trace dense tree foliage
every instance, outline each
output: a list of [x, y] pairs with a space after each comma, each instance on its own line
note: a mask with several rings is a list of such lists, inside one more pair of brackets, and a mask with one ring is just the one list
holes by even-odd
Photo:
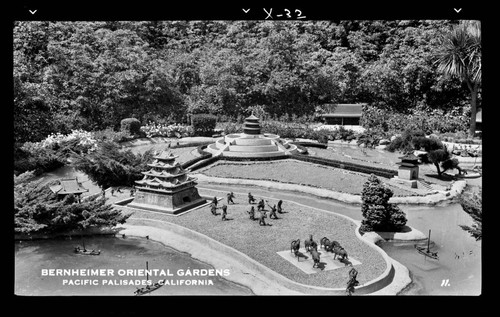
[[[74, 22], [20, 21], [14, 23], [14, 125], [16, 142], [38, 141], [52, 132], [69, 133], [72, 129], [101, 130], [108, 128], [119, 129], [123, 118], [137, 118], [144, 124], [149, 121], [187, 122], [189, 114], [204, 113], [236, 117], [257, 108], [270, 115], [313, 115], [321, 104], [363, 102], [378, 108], [405, 113], [414, 108], [448, 110], [468, 104], [467, 92], [460, 78], [447, 76], [438, 70], [435, 61], [442, 47], [440, 38], [451, 31], [458, 23], [454, 21], [390, 21], [132, 21]], [[482, 101], [478, 92], [476, 102]]]
[[370, 231], [389, 231], [396, 232], [401, 231], [406, 224], [407, 221], [405, 213], [396, 205], [388, 202], [393, 195], [392, 190], [386, 187], [375, 175], [371, 175], [363, 186], [362, 195], [362, 205], [361, 209], [364, 220], [362, 220], [360, 230], [365, 232]]
[[94, 227], [112, 227], [125, 222], [129, 216], [123, 215], [120, 211], [115, 209], [103, 199], [99, 195], [86, 197], [79, 202], [77, 198], [73, 195], [68, 195], [63, 199], [59, 199], [50, 189], [48, 184], [44, 184], [43, 181], [30, 181], [34, 174], [29, 172], [14, 178], [14, 210], [15, 232], [26, 234], [41, 234], [62, 233], [74, 230], [81, 230]]
[[148, 170], [147, 163], [151, 162], [153, 153], [151, 149], [141, 154], [135, 154], [130, 150], [122, 151], [120, 146], [116, 143], [111, 141], [103, 141], [95, 151], [84, 155], [75, 153], [72, 157], [72, 166], [86, 174], [94, 183], [103, 188], [119, 186], [133, 186], [135, 181], [144, 178], [142, 172]]

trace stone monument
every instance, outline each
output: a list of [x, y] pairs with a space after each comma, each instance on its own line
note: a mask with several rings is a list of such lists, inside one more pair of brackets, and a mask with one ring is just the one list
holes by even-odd
[[278, 135], [262, 133], [258, 117], [252, 115], [246, 118], [244, 124], [243, 133], [230, 134], [216, 140], [216, 142], [207, 146], [206, 150], [216, 156], [218, 155], [230, 157], [259, 158], [268, 157], [276, 157], [287, 156], [298, 152], [297, 146], [285, 140], [280, 139]]
[[144, 173], [143, 179], [135, 182], [137, 191], [134, 200], [127, 205], [129, 207], [172, 214], [177, 214], [183, 211], [205, 204], [207, 200], [200, 196], [196, 187], [196, 178], [189, 176], [187, 171], [183, 169], [179, 162], [175, 161], [178, 156], [174, 156], [171, 152], [164, 151], [154, 157], [154, 161], [147, 165], [152, 168]]

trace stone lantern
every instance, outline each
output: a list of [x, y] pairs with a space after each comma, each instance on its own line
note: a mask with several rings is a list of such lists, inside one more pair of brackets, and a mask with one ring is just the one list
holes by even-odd
[[395, 164], [399, 164], [397, 180], [409, 184], [413, 188], [417, 188], [417, 183], [419, 171], [418, 162], [418, 157], [413, 154], [408, 154], [398, 158], [402, 161]]

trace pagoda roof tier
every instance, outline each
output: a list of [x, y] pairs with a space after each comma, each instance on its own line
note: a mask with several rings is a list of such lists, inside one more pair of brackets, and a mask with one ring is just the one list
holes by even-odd
[[258, 121], [259, 119], [259, 118], [255, 116], [253, 114], [248, 117], [244, 119], [246, 120], [244, 121]]
[[403, 161], [418, 161], [419, 158], [412, 153], [399, 157], [397, 157]]
[[175, 173], [175, 174], [164, 171], [159, 172], [152, 170], [148, 170], [150, 171], [142, 172], [141, 173], [147, 176], [163, 178], [173, 178], [185, 176], [187, 173], [187, 171], [183, 170], [181, 172]]
[[178, 179], [174, 179], [170, 181], [166, 181], [155, 177], [156, 178], [148, 179], [144, 179], [136, 181], [136, 184], [142, 185], [146, 185], [151, 186], [157, 188], [173, 188], [184, 185], [194, 182], [197, 178], [187, 177], [185, 181], [179, 181]]
[[169, 161], [174, 160], [180, 156], [175, 155], [171, 152], [167, 151], [163, 151], [159, 154], [152, 157], [158, 160], [165, 160]]
[[172, 168], [181, 167], [181, 164], [178, 162], [172, 163], [174, 164], [167, 163], [160, 161], [155, 161], [151, 163], [146, 164], [151, 167], [166, 168]]
[[396, 164], [401, 166], [408, 167], [414, 167], [419, 165], [417, 164], [416, 164], [408, 162], [397, 162]]

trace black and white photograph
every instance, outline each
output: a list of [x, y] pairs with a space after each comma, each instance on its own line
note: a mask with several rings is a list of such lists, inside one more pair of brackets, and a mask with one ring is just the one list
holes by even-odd
[[43, 6], [24, 7], [24, 16], [12, 22], [13, 94], [13, 172], [14, 296], [35, 297], [302, 296], [368, 297], [373, 296], [481, 296], [483, 292], [482, 271], [482, 20], [462, 17], [461, 7], [450, 7], [447, 18], [322, 18], [300, 8], [263, 8], [243, 5], [234, 18], [180, 19], [43, 19]]

